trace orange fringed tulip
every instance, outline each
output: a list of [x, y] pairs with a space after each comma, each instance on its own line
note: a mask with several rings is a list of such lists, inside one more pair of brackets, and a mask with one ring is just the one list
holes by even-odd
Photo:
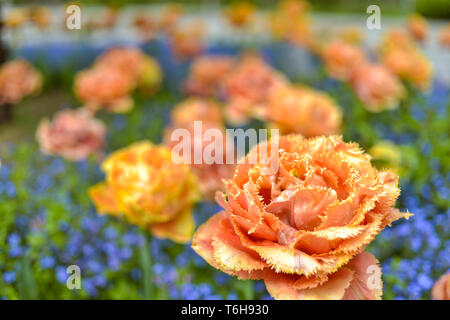
[[433, 74], [433, 69], [431, 63], [415, 44], [409, 34], [401, 30], [391, 30], [384, 38], [381, 44], [381, 55], [380, 60], [390, 71], [400, 78], [410, 83], [417, 88], [425, 92], [430, 86]]
[[41, 73], [30, 65], [26, 60], [20, 59], [15, 59], [7, 62], [0, 67], [0, 104], [11, 103], [17, 103], [25, 97], [39, 92], [42, 86], [42, 77]]
[[248, 23], [252, 18], [256, 8], [253, 4], [246, 2], [238, 2], [229, 6], [225, 11], [225, 15], [228, 21], [234, 26], [238, 27], [242, 27]]
[[160, 18], [158, 22], [158, 28], [162, 31], [168, 33], [172, 33], [179, 22], [180, 18], [184, 15], [184, 8], [178, 4], [173, 3], [166, 5], [163, 9], [158, 15]]
[[306, 1], [290, 0], [285, 1], [281, 1], [273, 13], [270, 18], [270, 23], [273, 36], [277, 39], [281, 39], [289, 41], [289, 42], [298, 45], [302, 45], [314, 49], [316, 42], [312, 33], [311, 24], [308, 14], [309, 5]]
[[144, 93], [152, 93], [158, 90], [161, 84], [163, 75], [160, 67], [156, 60], [152, 57], [145, 55], [143, 51], [138, 48], [130, 47], [115, 47], [108, 50], [99, 57], [94, 64], [94, 68], [99, 67], [104, 67], [119, 70], [125, 77], [129, 77], [136, 83], [137, 87], [141, 88]]
[[[225, 210], [213, 216], [198, 229], [193, 239], [193, 249], [215, 268], [241, 279], [264, 279], [268, 292], [276, 299], [380, 299], [382, 294], [381, 271], [375, 258], [363, 250], [383, 228], [402, 217], [409, 218], [409, 213], [402, 213], [393, 207], [399, 194], [398, 177], [391, 171], [378, 171], [370, 164], [370, 157], [363, 153], [357, 144], [343, 142], [339, 136], [321, 137], [307, 139], [297, 135], [280, 137], [278, 150], [271, 150], [267, 143], [260, 144], [249, 153], [245, 160], [259, 158], [254, 165], [249, 161], [238, 164], [233, 179], [226, 181], [226, 194], [217, 193], [216, 199]], [[273, 175], [267, 169], [272, 166], [269, 157], [273, 151], [278, 154], [279, 169]]]
[[224, 82], [224, 90], [227, 101], [226, 112], [229, 121], [236, 124], [241, 124], [249, 121], [249, 117], [265, 118], [268, 100], [270, 96], [278, 87], [286, 85], [287, 81], [284, 77], [271, 67], [258, 55], [249, 54], [244, 56], [234, 71], [230, 73]]
[[271, 97], [268, 105], [267, 118], [282, 134], [299, 133], [306, 137], [310, 137], [322, 135], [329, 135], [338, 133], [341, 123], [341, 113], [338, 106], [324, 93], [307, 88], [298, 88], [282, 87], [276, 91]]
[[[190, 98], [177, 105], [172, 112], [172, 125], [166, 129], [165, 136], [165, 142], [171, 149], [181, 141], [172, 141], [171, 136], [175, 129], [183, 128], [188, 131], [190, 138], [189, 145], [191, 156], [189, 163], [192, 170], [197, 177], [199, 185], [200, 193], [209, 200], [213, 200], [215, 192], [219, 190], [224, 190], [223, 179], [228, 179], [232, 177], [235, 166], [234, 164], [226, 164], [226, 153], [227, 147], [234, 148], [233, 141], [229, 140], [227, 145], [227, 138], [225, 134], [225, 128], [222, 113], [220, 108], [214, 101], [196, 98]], [[195, 164], [193, 160], [193, 156], [195, 152], [200, 152], [203, 156], [205, 149], [213, 143], [217, 150], [225, 150], [221, 157], [221, 163], [208, 163], [203, 159], [202, 163]], [[204, 136], [205, 132], [210, 129], [219, 130], [222, 138], [212, 141]], [[197, 136], [195, 130], [194, 121], [201, 121], [201, 131]], [[196, 145], [202, 146], [196, 150]]]
[[407, 23], [407, 27], [411, 35], [418, 41], [424, 41], [426, 38], [428, 34], [428, 24], [426, 20], [423, 16], [416, 14], [409, 16]]
[[414, 49], [408, 50], [398, 47], [388, 51], [382, 57], [382, 62], [388, 69], [399, 77], [409, 82], [418, 89], [425, 91], [430, 87], [433, 71], [430, 61], [422, 54], [417, 50]]
[[339, 79], [344, 80], [348, 80], [356, 66], [365, 62], [364, 52], [357, 46], [338, 39], [326, 45], [322, 54], [323, 60], [327, 71], [330, 76]]
[[195, 121], [201, 121], [205, 123], [210, 123], [218, 127], [222, 127], [224, 121], [221, 109], [217, 103], [213, 100], [198, 98], [188, 98], [181, 102], [176, 105], [173, 110], [171, 116], [173, 125], [180, 127], [191, 124]]
[[214, 56], [202, 56], [194, 60], [191, 65], [189, 76], [184, 85], [184, 89], [187, 94], [208, 97], [218, 96], [220, 87], [226, 77], [232, 70], [234, 66], [234, 58], [227, 56]]
[[344, 41], [348, 43], [356, 45], [361, 44], [364, 39], [365, 35], [363, 30], [360, 28], [353, 26], [348, 26], [350, 27], [345, 27], [341, 29], [338, 33], [338, 37]]
[[170, 41], [172, 48], [173, 53], [177, 59], [182, 60], [186, 60], [194, 58], [198, 55], [203, 51], [205, 46], [204, 43], [205, 28], [203, 24], [199, 22], [190, 25], [186, 27], [175, 29], [170, 35]]
[[171, 158], [171, 152], [167, 147], [153, 145], [149, 142], [140, 142], [111, 154], [101, 166], [106, 174], [106, 180], [89, 189], [89, 193], [98, 211], [104, 214], [111, 214], [117, 216], [121, 214], [131, 223], [138, 225], [145, 229], [150, 230], [158, 237], [171, 239], [176, 242], [184, 243], [189, 242], [194, 230], [194, 220], [192, 214], [192, 207], [198, 198], [195, 178], [186, 165], [174, 163]]
[[[197, 133], [193, 124], [186, 124], [182, 127], [178, 127], [172, 126], [166, 129], [165, 136], [165, 141], [169, 148], [173, 148], [183, 141], [171, 141], [171, 135], [175, 130], [182, 128], [188, 132], [191, 138], [189, 142], [188, 148], [190, 148], [191, 159], [188, 161], [193, 173], [196, 175], [200, 193], [207, 200], [214, 201], [215, 192], [224, 190], [225, 186], [223, 182], [224, 179], [230, 179], [233, 175], [235, 166], [234, 163], [230, 164], [226, 164], [226, 156], [228, 148], [235, 148], [231, 139], [228, 141], [223, 127], [210, 122], [202, 123], [201, 131]], [[216, 150], [225, 150], [220, 156], [221, 163], [212, 162], [208, 163], [205, 158], [202, 158], [202, 162], [198, 164], [194, 164], [194, 154], [197, 152], [203, 155], [207, 152], [206, 148], [210, 148], [213, 144]], [[220, 138], [211, 140], [205, 137], [207, 130], [214, 130], [221, 133]], [[197, 145], [201, 147], [198, 149]]]
[[434, 285], [431, 293], [432, 299], [437, 300], [450, 300], [450, 271], [442, 276], [441, 277]]
[[85, 159], [91, 154], [98, 152], [105, 143], [106, 128], [102, 122], [92, 117], [92, 114], [84, 108], [74, 110], [70, 109], [59, 111], [53, 118], [51, 122], [45, 118], [39, 124], [36, 135], [40, 148], [43, 153], [54, 155], [59, 155], [69, 160], [76, 161], [80, 161]]
[[402, 84], [397, 77], [393, 74], [385, 67], [381, 65], [375, 65], [367, 63], [364, 63], [355, 68], [350, 79], [350, 82], [357, 95], [362, 101], [367, 110], [373, 112], [379, 112], [388, 109], [393, 109], [398, 107], [399, 102], [405, 95], [405, 90]]
[[82, 71], [76, 76], [74, 88], [75, 92], [80, 100], [84, 102], [89, 109], [96, 110], [103, 107], [113, 112], [125, 112], [130, 110], [133, 106], [133, 101], [129, 94], [136, 88], [140, 89], [143, 94], [151, 94], [158, 90], [162, 81], [162, 71], [156, 60], [151, 57], [146, 55], [139, 48], [125, 47], [116, 47], [108, 50], [99, 57], [91, 69]]
[[28, 13], [26, 9], [20, 8], [16, 8], [7, 13], [3, 23], [8, 28], [14, 29], [23, 26], [28, 20]]
[[439, 33], [439, 42], [442, 47], [450, 47], [450, 24], [448, 24], [442, 28]]
[[52, 16], [51, 10], [48, 8], [44, 6], [37, 6], [39, 7], [34, 7], [30, 8], [29, 13], [30, 20], [33, 22], [41, 29], [48, 27], [51, 22]]
[[91, 69], [81, 71], [75, 76], [74, 91], [77, 96], [85, 105], [89, 110], [96, 111], [103, 107], [112, 112], [128, 112], [133, 106], [133, 101], [130, 95], [131, 91], [135, 88], [135, 83], [131, 77], [125, 75], [117, 69], [105, 67], [98, 67]]

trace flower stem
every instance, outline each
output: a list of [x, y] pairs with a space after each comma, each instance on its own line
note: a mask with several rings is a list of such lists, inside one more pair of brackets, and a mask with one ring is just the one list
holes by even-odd
[[247, 300], [253, 300], [255, 299], [254, 290], [254, 281], [250, 280], [247, 280], [243, 282], [243, 289], [244, 299]]
[[143, 234], [145, 240], [139, 251], [139, 255], [142, 272], [143, 289], [143, 293], [144, 299], [149, 300], [155, 299], [154, 298], [153, 271], [153, 266], [151, 250], [152, 246], [152, 236], [148, 232], [144, 231]]

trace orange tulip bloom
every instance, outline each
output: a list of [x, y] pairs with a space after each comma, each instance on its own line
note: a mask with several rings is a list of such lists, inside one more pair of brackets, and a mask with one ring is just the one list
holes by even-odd
[[251, 19], [256, 9], [256, 8], [253, 4], [246, 2], [238, 2], [231, 5], [225, 10], [225, 14], [228, 21], [234, 26], [238, 27], [242, 27], [248, 23]]
[[116, 47], [108, 50], [99, 57], [94, 64], [94, 68], [100, 67], [115, 69], [122, 73], [124, 77], [128, 77], [134, 81], [138, 87], [142, 88], [145, 92], [154, 92], [160, 87], [162, 80], [162, 71], [156, 60], [153, 58], [144, 54], [139, 48], [131, 47]]
[[360, 28], [353, 26], [349, 26], [351, 27], [345, 27], [338, 32], [338, 37], [344, 41], [355, 45], [359, 44], [363, 41], [365, 36], [363, 30]]
[[450, 300], [450, 271], [442, 276], [441, 277], [434, 285], [432, 289], [431, 296], [432, 294], [432, 299], [437, 300]]
[[215, 125], [218, 127], [223, 127], [223, 118], [222, 111], [218, 104], [212, 100], [197, 98], [188, 98], [181, 102], [176, 105], [173, 110], [171, 116], [173, 125], [179, 127], [190, 125], [195, 121], [201, 121], [205, 123], [210, 123]]
[[192, 95], [196, 95], [208, 97], [215, 96], [219, 93], [219, 89], [225, 78], [232, 70], [234, 66], [234, 59], [227, 56], [202, 56], [194, 60], [190, 68], [190, 74], [184, 86], [186, 93]]
[[445, 25], [440, 31], [439, 36], [439, 41], [441, 46], [444, 47], [450, 47], [450, 24]]
[[410, 34], [404, 30], [402, 29], [391, 29], [383, 38], [380, 46], [381, 51], [389, 50], [394, 47], [400, 47], [406, 49], [410, 49], [415, 47], [414, 42]]
[[39, 7], [34, 7], [30, 8], [29, 17], [30, 15], [30, 20], [34, 22], [40, 29], [43, 29], [47, 27], [51, 22], [52, 14], [50, 9], [44, 6], [37, 6]]
[[341, 113], [338, 106], [326, 94], [307, 88], [294, 88], [284, 87], [277, 90], [271, 97], [268, 105], [267, 118], [275, 127], [279, 128], [282, 134], [299, 133], [307, 137], [336, 134], [339, 130], [341, 122]]
[[156, 20], [154, 18], [141, 13], [139, 13], [134, 17], [133, 22], [134, 27], [136, 27], [142, 38], [146, 41], [150, 41], [155, 39], [157, 35], [158, 29], [158, 24]]
[[[254, 148], [245, 159], [258, 159], [253, 165], [249, 160], [237, 165], [234, 177], [226, 182], [226, 193], [217, 195], [217, 201], [225, 210], [213, 216], [198, 229], [193, 239], [193, 249], [215, 268], [241, 279], [264, 279], [268, 291], [276, 299], [380, 299], [382, 294], [381, 283], [381, 271], [375, 258], [363, 250], [385, 226], [402, 217], [409, 217], [409, 213], [402, 213], [393, 207], [400, 191], [397, 185], [398, 177], [390, 171], [378, 171], [370, 164], [370, 157], [363, 153], [356, 144], [343, 142], [339, 136], [321, 137], [307, 139], [297, 135], [280, 137], [278, 150], [271, 150], [272, 144], [263, 143]], [[274, 174], [267, 173], [272, 151], [278, 154], [279, 170]], [[261, 155], [261, 150], [267, 150], [266, 156]]]
[[195, 178], [186, 165], [174, 163], [171, 158], [171, 153], [168, 148], [154, 145], [149, 142], [140, 142], [118, 151], [109, 156], [103, 163], [102, 167], [106, 174], [106, 181], [98, 184], [89, 189], [89, 193], [99, 212], [117, 216], [121, 214], [131, 223], [138, 225], [145, 229], [150, 230], [158, 237], [170, 239], [174, 241], [184, 243], [190, 241], [195, 226], [191, 208], [198, 198]]
[[254, 117], [264, 118], [266, 115], [266, 110], [269, 97], [278, 87], [286, 85], [287, 81], [283, 76], [266, 64], [262, 58], [257, 55], [250, 54], [243, 57], [236, 69], [225, 79], [224, 86], [225, 92], [228, 102], [226, 109], [227, 115], [230, 121], [234, 123], [244, 123], [249, 120], [249, 117]]
[[316, 40], [312, 34], [311, 23], [308, 14], [309, 5], [306, 1], [290, 0], [280, 2], [277, 8], [271, 16], [270, 18], [271, 30], [274, 37], [278, 39], [282, 39], [298, 45], [303, 45], [312, 49], [316, 46]]
[[0, 104], [13, 103], [18, 103], [20, 100], [29, 95], [34, 94], [40, 91], [42, 84], [42, 76], [40, 72], [35, 69], [26, 61], [22, 59], [15, 59], [7, 62], [0, 67]]
[[[190, 138], [190, 148], [191, 160], [189, 164], [197, 177], [199, 184], [200, 193], [209, 200], [213, 200], [215, 192], [219, 190], [224, 190], [223, 179], [231, 178], [233, 174], [235, 165], [233, 164], [226, 164], [226, 151], [222, 154], [221, 163], [206, 163], [203, 158], [201, 164], [195, 164], [192, 159], [194, 152], [201, 152], [202, 156], [207, 147], [213, 142], [218, 150], [226, 150], [227, 142], [222, 113], [220, 108], [214, 101], [194, 98], [190, 98], [177, 105], [172, 112], [172, 125], [166, 129], [164, 141], [171, 149], [179, 143], [179, 141], [172, 141], [170, 138], [174, 130], [181, 128], [188, 130]], [[205, 138], [203, 134], [209, 129], [213, 129], [220, 130], [223, 139], [219, 141], [211, 141]], [[194, 121], [201, 121], [202, 131], [197, 137], [194, 130]], [[201, 145], [198, 151], [196, 148], [196, 144]], [[232, 141], [229, 141], [229, 147], [233, 146]]]
[[[168, 145], [171, 150], [173, 148], [182, 141], [173, 141], [170, 139], [173, 131], [182, 128], [188, 131], [190, 138], [189, 143], [191, 158], [188, 162], [194, 174], [196, 175], [200, 192], [205, 199], [213, 202], [216, 191], [224, 191], [225, 187], [223, 180], [230, 179], [233, 175], [235, 167], [234, 163], [230, 164], [226, 164], [227, 147], [234, 148], [233, 142], [231, 138], [227, 145], [227, 139], [223, 125], [216, 124], [211, 122], [203, 122], [200, 134], [197, 135], [193, 124], [186, 124], [181, 127], [171, 126], [166, 129], [164, 142]], [[206, 148], [210, 148], [214, 144], [214, 155], [217, 150], [224, 150], [220, 157], [220, 163], [213, 162], [209, 164], [203, 156], [206, 152]], [[211, 129], [218, 130], [221, 134], [219, 141], [214, 138], [205, 138], [206, 131]], [[202, 155], [202, 161], [198, 164], [194, 163], [194, 155], [196, 152]], [[201, 147], [199, 149], [197, 145]]]
[[418, 41], [424, 41], [428, 34], [428, 25], [426, 20], [423, 16], [416, 14], [414, 14], [408, 18], [407, 25], [409, 31], [412, 36]]
[[430, 86], [433, 74], [433, 70], [430, 62], [426, 57], [414, 43], [409, 35], [400, 30], [393, 30], [387, 35], [382, 43], [383, 46], [381, 50], [381, 62], [394, 74], [400, 78], [410, 83], [417, 88], [424, 91], [428, 89]]
[[325, 46], [324, 51], [322, 55], [328, 74], [332, 77], [343, 80], [348, 80], [353, 72], [354, 68], [360, 64], [365, 62], [364, 54], [360, 48], [356, 46], [341, 40], [336, 40]]
[[83, 108], [76, 110], [69, 109], [58, 112], [54, 117], [52, 123], [47, 119], [43, 119], [39, 124], [36, 135], [41, 148], [42, 152], [54, 155], [60, 155], [65, 158], [74, 161], [78, 161], [86, 159], [89, 155], [99, 150], [104, 145], [105, 141], [106, 128], [103, 123], [95, 119], [88, 110]]
[[393, 109], [397, 107], [400, 100], [404, 97], [405, 93], [404, 87], [398, 79], [386, 68], [384, 66], [365, 63], [356, 67], [350, 79], [350, 83], [358, 96], [362, 101], [367, 110], [373, 112], [377, 112], [389, 109]]
[[102, 107], [113, 112], [125, 112], [130, 110], [133, 106], [133, 101], [129, 95], [135, 87], [135, 83], [132, 78], [124, 75], [116, 68], [98, 67], [91, 69], [82, 71], [77, 74], [75, 78], [74, 90], [79, 99], [84, 103], [87, 108], [95, 111]]
[[407, 50], [400, 48], [393, 48], [385, 53], [382, 57], [383, 64], [392, 72], [402, 79], [410, 82], [414, 86], [422, 90], [427, 90], [430, 86], [432, 78], [433, 72], [431, 64], [426, 57], [416, 50]]
[[5, 18], [4, 22], [3, 22], [6, 27], [9, 28], [13, 29], [18, 28], [24, 25], [28, 20], [28, 11], [22, 8], [16, 8], [8, 12], [8, 13]]
[[169, 4], [165, 6], [165, 7], [162, 11], [158, 16], [160, 17], [158, 24], [159, 29], [163, 31], [164, 32], [170, 33], [174, 30], [180, 19], [184, 13], [184, 9], [181, 5], [177, 4]]
[[305, 14], [309, 11], [310, 7], [310, 5], [307, 1], [301, 0], [283, 0], [278, 3], [278, 10], [279, 10], [284, 14], [289, 17], [293, 17], [300, 16]]
[[200, 54], [204, 49], [204, 43], [203, 39], [205, 31], [204, 25], [200, 23], [196, 23], [186, 27], [179, 28], [171, 33], [170, 39], [173, 52], [176, 58], [180, 60], [184, 60], [191, 59]]

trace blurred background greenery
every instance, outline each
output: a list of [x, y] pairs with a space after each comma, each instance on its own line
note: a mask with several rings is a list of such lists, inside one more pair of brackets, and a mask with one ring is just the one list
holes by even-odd
[[[450, 0], [310, 0], [312, 10], [323, 12], [339, 12], [364, 13], [369, 5], [379, 5], [384, 14], [408, 14], [415, 11], [427, 17], [431, 18], [450, 19]], [[88, 4], [118, 6], [137, 4], [163, 4], [169, 1], [152, 0], [79, 0], [78, 2], [82, 4]], [[171, 1], [181, 3], [186, 5], [193, 4], [208, 4], [227, 5], [231, 3], [240, 2], [237, 0], [185, 0], [181, 1]], [[34, 4], [57, 4], [66, 3], [69, 1], [57, 0], [36, 0], [32, 1], [22, 0], [16, 0], [11, 3], [18, 4], [30, 4], [31, 1]], [[247, 1], [258, 5], [258, 7], [271, 8], [276, 6], [277, 1], [253, 0]]]

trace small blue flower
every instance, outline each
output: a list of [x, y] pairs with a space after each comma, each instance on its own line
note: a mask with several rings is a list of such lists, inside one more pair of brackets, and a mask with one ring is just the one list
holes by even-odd
[[55, 271], [57, 280], [61, 283], [65, 283], [67, 281], [68, 275], [66, 271], [66, 268], [62, 266], [58, 266]]
[[55, 264], [55, 259], [53, 257], [49, 256], [44, 256], [46, 257], [41, 258], [40, 262], [43, 269], [47, 269], [52, 268]]
[[15, 258], [20, 256], [22, 255], [24, 250], [23, 249], [22, 247], [14, 246], [15, 247], [11, 247], [9, 251], [9, 255], [11, 258]]
[[9, 235], [7, 241], [10, 246], [18, 246], [20, 243], [20, 237], [17, 233], [13, 233]]
[[10, 271], [6, 272], [4, 272], [2, 277], [5, 282], [9, 284], [13, 283], [16, 279], [16, 274], [14, 272]]

